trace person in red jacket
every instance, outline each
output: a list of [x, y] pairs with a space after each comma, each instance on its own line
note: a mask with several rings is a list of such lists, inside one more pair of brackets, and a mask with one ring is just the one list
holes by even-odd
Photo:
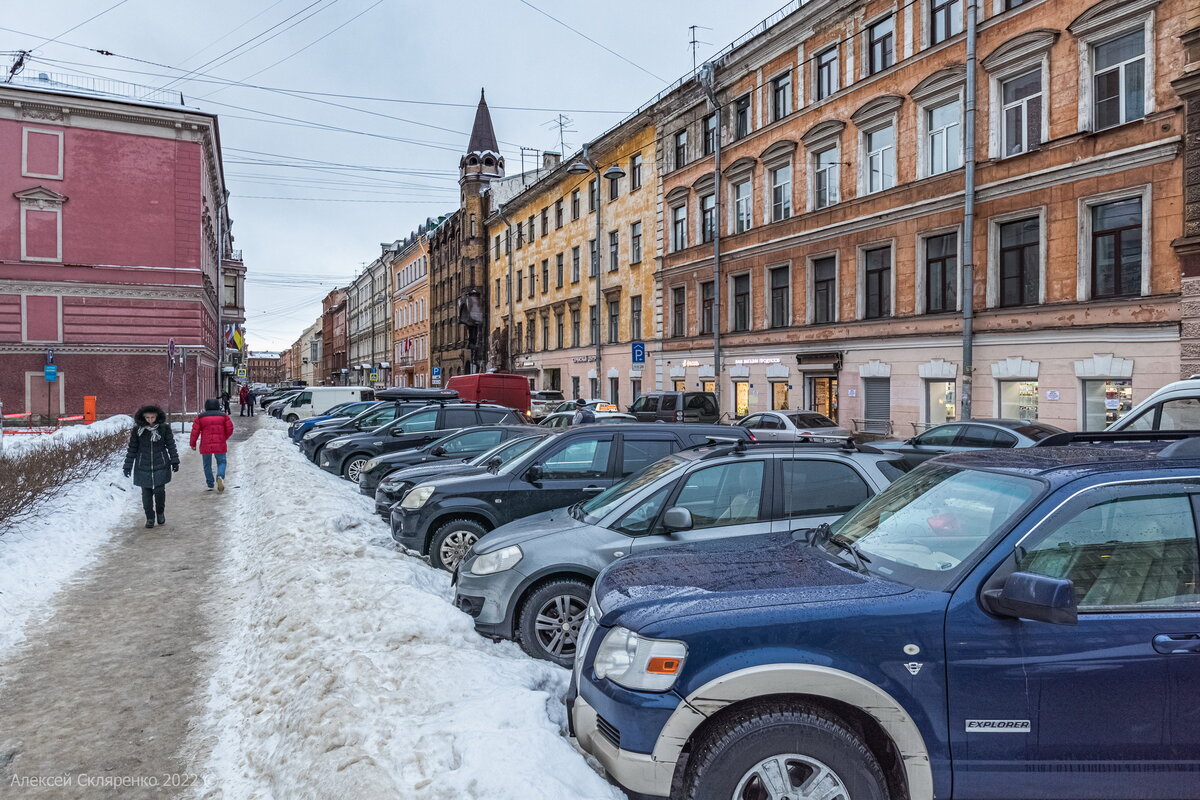
[[252, 406], [250, 406], [250, 392], [249, 388], [246, 384], [242, 384], [239, 390], [239, 416], [245, 416], [249, 407], [251, 410], [251, 416], [252, 414]]
[[212, 462], [215, 455], [217, 470], [215, 485], [218, 492], [223, 492], [227, 461], [227, 442], [234, 429], [230, 416], [223, 411], [221, 401], [217, 399], [210, 399], [205, 401], [205, 410], [193, 421], [190, 439], [190, 447], [195, 450], [199, 441], [199, 451], [202, 456], [205, 478], [209, 490], [214, 489], [214, 479]]

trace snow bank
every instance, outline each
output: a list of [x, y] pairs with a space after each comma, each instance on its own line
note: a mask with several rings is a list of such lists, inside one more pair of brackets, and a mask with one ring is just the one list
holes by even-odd
[[449, 576], [397, 550], [368, 500], [343, 481], [311, 467], [274, 426], [257, 431], [238, 451], [240, 474], [255, 476], [232, 493], [229, 559], [222, 578], [229, 583], [229, 596], [219, 599], [218, 614], [227, 620], [199, 732], [201, 748], [212, 748], [207, 762], [191, 770], [205, 778], [197, 794], [205, 798], [417, 798], [433, 800], [614, 800], [623, 796], [593, 771], [565, 737], [563, 697], [569, 675], [563, 669], [527, 658], [514, 644], [492, 644], [475, 634], [471, 620], [452, 606]]
[[[37, 516], [0, 536], [0, 657], [25, 638], [24, 632], [28, 625], [49, 615], [49, 600], [69, 579], [95, 559], [133, 503], [130, 492], [121, 488], [129, 483], [120, 472], [124, 455], [116, 453], [98, 476], [86, 481], [68, 485], [38, 512]], [[55, 441], [70, 441], [86, 435], [112, 433], [131, 426], [132, 418], [122, 415], [90, 425], [66, 428], [39, 438]], [[15, 437], [6, 437], [5, 450], [10, 444]]]
[[[127, 415], [118, 415], [87, 425], [69, 425], [50, 432], [41, 434], [5, 433], [3, 437], [3, 450], [0, 454], [12, 454], [48, 444], [70, 442], [79, 438], [96, 435], [105, 435], [128, 429], [133, 425], [133, 418]], [[8, 425], [7, 430], [20, 430], [19, 426]]]

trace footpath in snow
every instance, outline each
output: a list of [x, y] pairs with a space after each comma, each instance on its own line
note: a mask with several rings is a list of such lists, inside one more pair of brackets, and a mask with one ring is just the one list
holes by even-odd
[[[35, 516], [0, 536], [0, 661], [9, 649], [24, 640], [27, 627], [49, 613], [49, 602], [58, 590], [79, 571], [94, 561], [104, 544], [110, 540], [123, 515], [130, 507], [132, 485], [121, 473], [124, 450], [115, 455], [98, 476], [66, 487], [42, 506]], [[67, 442], [86, 436], [105, 435], [131, 428], [134, 422], [130, 416], [119, 415], [85, 426], [70, 426], [48, 434], [6, 434], [0, 464], [3, 469], [3, 457], [26, 452], [52, 443]]]
[[566, 670], [528, 658], [514, 644], [490, 642], [475, 634], [471, 620], [452, 605], [449, 576], [398, 550], [370, 501], [353, 486], [308, 464], [273, 421], [255, 434], [237, 451], [243, 490], [234, 494], [226, 521], [229, 547], [222, 577], [228, 595], [214, 597], [213, 618], [221, 620], [204, 716], [195, 726], [197, 751], [208, 753], [207, 762], [193, 765], [204, 800], [261, 798], [409, 798], [445, 800], [615, 800], [623, 796], [596, 773], [566, 739], [563, 697], [569, 677]]

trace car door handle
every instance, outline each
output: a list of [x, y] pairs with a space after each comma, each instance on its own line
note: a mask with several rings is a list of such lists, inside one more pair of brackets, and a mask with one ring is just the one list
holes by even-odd
[[1153, 639], [1153, 647], [1157, 652], [1165, 654], [1176, 654], [1191, 653], [1200, 654], [1200, 633], [1186, 633], [1182, 634], [1158, 634]]
[[604, 491], [604, 487], [594, 486], [586, 486], [581, 491], [586, 494], [597, 494]]

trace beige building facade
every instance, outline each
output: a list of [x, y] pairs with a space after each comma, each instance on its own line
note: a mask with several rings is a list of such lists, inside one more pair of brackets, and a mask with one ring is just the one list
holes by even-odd
[[569, 397], [601, 397], [624, 406], [653, 386], [653, 360], [634, 363], [634, 346], [654, 354], [658, 348], [655, 310], [658, 306], [656, 130], [648, 112], [642, 112], [597, 139], [585, 151], [563, 161], [500, 206], [488, 218], [491, 363], [501, 370], [526, 375], [535, 389], [559, 389]]
[[390, 266], [392, 277], [393, 365], [393, 384], [400, 387], [426, 388], [430, 386], [429, 353], [429, 248], [426, 234], [423, 228], [401, 243]]

